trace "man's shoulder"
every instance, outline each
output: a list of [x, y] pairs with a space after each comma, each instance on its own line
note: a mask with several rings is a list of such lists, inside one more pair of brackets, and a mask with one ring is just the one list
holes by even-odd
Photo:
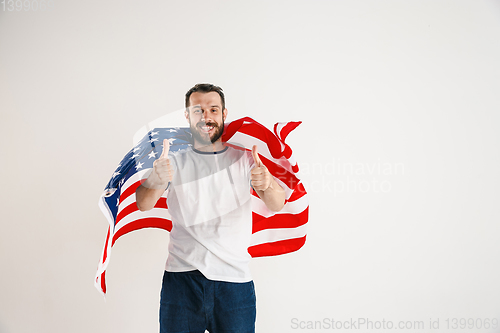
[[191, 146], [187, 146], [182, 148], [175, 151], [170, 151], [169, 154], [169, 159], [170, 159], [175, 163], [173, 164], [182, 165], [188, 160], [193, 159], [193, 152]]
[[251, 151], [248, 150], [243, 147], [230, 145], [228, 149], [227, 153], [230, 157], [230, 158], [233, 162], [234, 163], [239, 162], [244, 164], [242, 165], [247, 165], [247, 167], [251, 167], [254, 163]]
[[171, 155], [175, 157], [177, 157], [185, 155], [193, 152], [192, 147], [191, 145], [184, 147], [180, 149], [174, 151], [170, 151]]

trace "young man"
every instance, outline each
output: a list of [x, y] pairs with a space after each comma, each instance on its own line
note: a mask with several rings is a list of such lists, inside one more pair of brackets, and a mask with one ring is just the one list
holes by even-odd
[[169, 141], [164, 139], [162, 155], [154, 162], [153, 171], [148, 178], [136, 191], [136, 201], [140, 211], [151, 210], [167, 189], [167, 204], [172, 217], [173, 226], [170, 235], [169, 254], [163, 279], [160, 309], [160, 332], [204, 332], [206, 328], [210, 333], [225, 332], [254, 332], [256, 312], [255, 291], [248, 265], [251, 257], [247, 251], [252, 231], [251, 202], [250, 185], [270, 210], [277, 211], [282, 209], [285, 199], [285, 192], [262, 163], [254, 146], [251, 153], [226, 146], [221, 140], [227, 113], [222, 88], [209, 84], [197, 84], [186, 93], [186, 118], [190, 126], [193, 139], [193, 147], [169, 154]]

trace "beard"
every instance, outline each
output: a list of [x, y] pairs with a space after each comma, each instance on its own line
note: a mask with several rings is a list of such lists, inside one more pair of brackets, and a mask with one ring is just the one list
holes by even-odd
[[[200, 144], [204, 144], [208, 145], [214, 143], [220, 139], [223, 133], [224, 129], [224, 120], [222, 120], [222, 125], [220, 126], [215, 122], [211, 122], [207, 123], [203, 122], [199, 122], [194, 126], [190, 123], [190, 129], [194, 140], [200, 143]], [[210, 126], [214, 126], [214, 131], [210, 137], [208, 133], [202, 133], [198, 127], [203, 125]]]

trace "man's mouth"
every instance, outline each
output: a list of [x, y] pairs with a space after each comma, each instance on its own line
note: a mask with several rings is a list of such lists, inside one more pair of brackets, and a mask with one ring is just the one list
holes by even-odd
[[206, 133], [210, 133], [216, 126], [212, 124], [208, 125], [206, 124], [198, 127], [200, 128], [202, 132]]

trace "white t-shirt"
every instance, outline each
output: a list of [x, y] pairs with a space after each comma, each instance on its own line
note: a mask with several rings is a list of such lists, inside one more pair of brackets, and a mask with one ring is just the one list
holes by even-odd
[[170, 233], [169, 254], [165, 269], [172, 272], [182, 272], [198, 269], [207, 279], [232, 282], [247, 282], [252, 280], [248, 264], [251, 258], [248, 252], [252, 230], [252, 216], [250, 186], [250, 173], [255, 164], [250, 152], [237, 150], [231, 147], [226, 147], [220, 152], [203, 152], [190, 148], [168, 155], [175, 169], [174, 178], [168, 188], [167, 203], [174, 224]]

